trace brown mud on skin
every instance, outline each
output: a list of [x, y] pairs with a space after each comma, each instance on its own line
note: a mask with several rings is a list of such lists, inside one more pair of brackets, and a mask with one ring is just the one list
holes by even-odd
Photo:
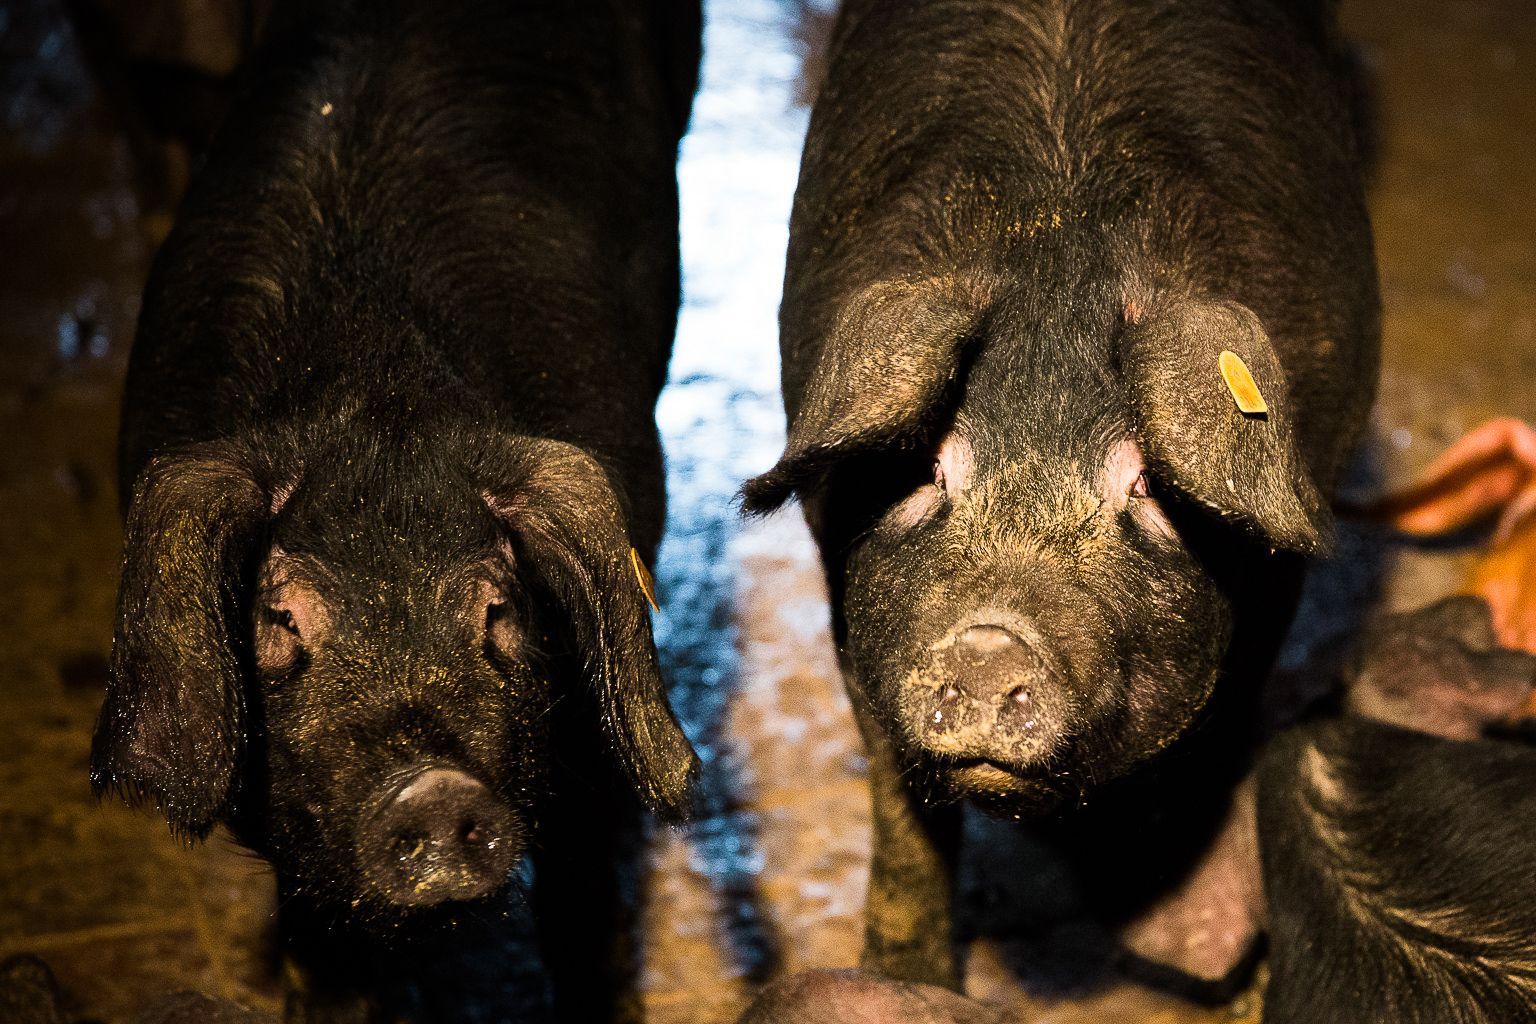
[[[687, 305], [661, 419], [668, 446], [672, 520], [658, 571], [658, 629], [688, 727], [707, 757], [702, 820], [658, 835], [646, 888], [644, 1003], [652, 1023], [723, 1023], [744, 1007], [759, 977], [807, 968], [852, 966], [858, 959], [870, 829], [862, 751], [829, 644], [821, 571], [797, 512], [743, 527], [728, 504], [737, 482], [771, 463], [781, 441], [775, 320], [787, 213], [810, 90], [798, 78], [800, 54], [819, 52], [830, 2], [712, 1], [704, 83], [682, 169]], [[90, 800], [85, 766], [110, 631], [120, 538], [113, 498], [117, 395], [150, 249], [137, 211], [129, 149], [94, 94], [55, 0], [17, 0], [0, 11], [0, 411], [7, 442], [0, 455], [0, 957], [35, 950], [52, 964], [78, 1013], [113, 1024], [172, 988], [193, 988], [275, 1010], [279, 985], [266, 936], [272, 889], [264, 867], [219, 838], [191, 851], [180, 849], [157, 819]], [[1380, 158], [1372, 197], [1385, 303], [1384, 370], [1373, 449], [1356, 484], [1371, 491], [1412, 481], [1449, 442], [1493, 414], [1536, 418], [1536, 205], [1536, 23], [1525, 0], [1345, 0], [1343, 26], [1360, 44], [1380, 102]], [[1103, 940], [1072, 921], [1066, 882], [1046, 867], [1027, 879], [999, 824], [973, 820], [968, 831], [993, 851], [967, 865], [961, 899], [975, 932], [967, 980], [970, 993], [1015, 1009], [1031, 1024], [1184, 1024], [1258, 1019], [1259, 1000], [1252, 991], [1227, 1008], [1199, 1009], [1089, 970], [1072, 991], [1035, 982], [1040, 967], [1103, 956]], [[1457, 588], [1470, 555], [1384, 547], [1377, 537], [1346, 527], [1339, 562], [1316, 574], [1285, 664], [1291, 667], [1377, 606], [1413, 608]], [[1015, 900], [1047, 904], [1027, 935], [1003, 935]]]

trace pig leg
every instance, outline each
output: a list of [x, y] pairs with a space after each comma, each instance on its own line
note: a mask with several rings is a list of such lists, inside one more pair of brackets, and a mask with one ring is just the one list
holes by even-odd
[[1128, 973], [1165, 987], [1189, 988], [1188, 984], [1170, 985], [1170, 970], [1179, 982], [1194, 978], [1211, 1002], [1225, 1001], [1237, 993], [1232, 990], [1246, 980], [1255, 956], [1264, 913], [1255, 817], [1253, 780], [1250, 776], [1236, 790], [1216, 840], [1184, 881], [1122, 930], [1120, 938], [1129, 952]]
[[873, 815], [872, 856], [866, 905], [865, 944], [861, 959], [862, 968], [894, 980], [917, 982], [960, 991], [961, 977], [953, 941], [952, 914], [955, 858], [959, 847], [960, 806], [925, 807], [907, 785], [902, 764], [884, 730], [863, 710], [856, 682], [848, 686], [866, 746]]
[[[533, 903], [541, 949], [557, 1021], [584, 1024], [637, 1020], [641, 1017], [634, 996], [636, 953], [634, 946], [634, 877], [641, 825], [637, 808], [617, 780], [571, 778], [569, 774], [558, 781], [551, 797], [541, 809], [537, 846], [534, 855]], [[588, 755], [572, 759], [575, 764], [596, 765], [604, 761], [595, 749]], [[564, 749], [578, 749], [574, 741]]]
[[887, 981], [859, 971], [810, 971], [783, 979], [767, 987], [737, 1024], [1003, 1024], [1012, 1019], [1001, 1011], [936, 986]]

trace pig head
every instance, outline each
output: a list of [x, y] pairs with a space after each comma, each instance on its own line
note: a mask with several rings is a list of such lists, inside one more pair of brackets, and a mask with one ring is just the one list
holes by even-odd
[[[761, 513], [798, 493], [820, 538], [833, 588], [839, 638], [853, 678], [899, 748], [944, 787], [1006, 803], [1047, 804], [1127, 771], [1184, 732], [1212, 692], [1233, 625], [1230, 579], [1239, 562], [1265, 570], [1274, 551], [1314, 553], [1330, 544], [1331, 518], [1301, 451], [1286, 371], [1257, 314], [1239, 303], [1092, 267], [1095, 261], [1042, 257], [1030, 284], [1012, 287], [966, 272], [869, 284], [844, 303], [792, 410], [787, 448], [776, 467], [745, 485], [746, 508]], [[1254, 378], [1267, 410], [1243, 413], [1220, 369], [1223, 351], [1236, 354]]]
[[622, 504], [602, 467], [581, 450], [563, 442], [454, 428], [373, 432], [342, 428], [255, 439], [199, 442], [153, 459], [132, 492], [108, 692], [93, 741], [92, 785], [159, 806], [177, 834], [198, 838], [224, 818], [296, 888], [347, 902], [377, 915], [488, 895], [501, 887], [529, 840], [548, 760], [550, 708], [560, 700], [586, 700], [643, 800], [664, 815], [682, 811], [695, 759], [666, 702]]

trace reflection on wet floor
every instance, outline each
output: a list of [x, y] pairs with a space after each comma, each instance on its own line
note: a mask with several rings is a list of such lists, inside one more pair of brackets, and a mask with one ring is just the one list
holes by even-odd
[[[711, 0], [701, 92], [680, 168], [686, 296], [669, 385], [658, 411], [669, 459], [670, 528], [656, 569], [663, 607], [656, 626], [686, 727], [706, 758], [698, 823], [658, 834], [647, 884], [644, 998], [650, 1021], [728, 1021], [761, 977], [806, 967], [851, 965], [857, 959], [869, 827], [861, 755], [836, 672], [819, 569], [798, 512], [743, 524], [731, 500], [741, 479], [770, 465], [782, 440], [775, 322], [789, 205], [831, 0]], [[88, 78], [58, 0], [14, 0], [0, 7], [0, 414], [7, 443], [0, 451], [0, 654], [0, 957], [25, 949], [46, 955], [73, 996], [72, 1012], [117, 1022], [154, 994], [190, 986], [273, 1010], [279, 991], [268, 942], [272, 890], [264, 867], [220, 839], [192, 852], [176, 847], [159, 821], [89, 800], [84, 761], [104, 673], [119, 544], [113, 462], [117, 394], [154, 231], [140, 217], [131, 149]], [[1460, 432], [1492, 414], [1536, 415], [1536, 143], [1536, 27], [1523, 0], [1360, 0], [1344, 4], [1345, 27], [1360, 41], [1381, 101], [1381, 159], [1372, 200], [1382, 264], [1386, 347], [1380, 405], [1361, 479], [1369, 486], [1407, 480]], [[1230, 1007], [1197, 1010], [1122, 983], [1063, 994], [1035, 983], [1054, 963], [1098, 956], [1099, 938], [1073, 923], [1065, 905], [1047, 909], [1021, 936], [975, 943], [968, 980], [974, 993], [1028, 1010], [1031, 1022], [1253, 1020], [1258, 1004], [1251, 994]], [[1347, 531], [1338, 562], [1317, 574], [1284, 665], [1290, 670], [1374, 605], [1415, 606], [1451, 589], [1462, 568], [1456, 553], [1386, 550], [1375, 537]], [[999, 900], [1008, 865], [978, 872], [966, 900], [979, 919]], [[1060, 889], [1047, 874], [1033, 888]]]
[[[657, 564], [664, 611], [657, 621], [657, 634], [680, 713], [704, 760], [698, 823], [663, 848], [660, 874], [691, 878], [698, 888], [676, 912], [720, 916], [719, 928], [707, 937], [720, 943], [720, 968], [732, 977], [765, 978], [777, 968], [782, 954], [772, 921], [763, 916], [758, 887], [766, 863], [760, 841], [761, 810], [742, 807], [745, 764], [733, 744], [732, 713], [747, 679], [741, 654], [745, 639], [736, 585], [742, 555], [734, 495], [742, 479], [773, 461], [783, 441], [783, 413], [779, 403], [776, 318], [789, 211], [807, 112], [796, 96], [801, 49], [782, 1], [746, 0], [709, 9], [701, 85], [679, 162], [685, 295], [669, 381], [657, 411], [668, 460], [669, 527]], [[713, 982], [692, 972], [674, 982], [685, 995]], [[788, 553], [810, 554], [804, 538], [790, 533]]]

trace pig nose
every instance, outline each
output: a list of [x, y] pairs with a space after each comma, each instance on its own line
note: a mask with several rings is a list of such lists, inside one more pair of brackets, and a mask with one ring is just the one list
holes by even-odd
[[364, 822], [357, 843], [360, 862], [387, 899], [399, 906], [429, 906], [453, 900], [470, 900], [491, 894], [505, 881], [519, 852], [516, 818], [508, 806], [479, 781], [459, 770], [433, 767], [386, 791], [377, 811]]
[[1030, 647], [1009, 630], [993, 625], [976, 625], [968, 628], [957, 636], [949, 652], [949, 683], [940, 696], [940, 707], [956, 704], [963, 700], [996, 708], [1000, 721], [1016, 717], [1032, 720], [1034, 709], [1033, 686], [1050, 673], [1045, 661]]

